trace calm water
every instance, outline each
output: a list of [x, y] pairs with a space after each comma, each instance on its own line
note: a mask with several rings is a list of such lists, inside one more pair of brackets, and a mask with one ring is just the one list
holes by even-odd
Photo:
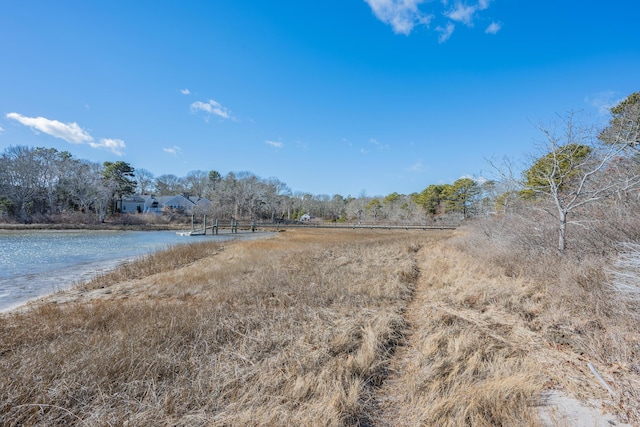
[[114, 268], [126, 260], [178, 244], [192, 243], [205, 239], [223, 240], [233, 238], [233, 235], [205, 236], [189, 237], [176, 235], [175, 231], [157, 231], [147, 232], [125, 231], [32, 231], [6, 232], [0, 231], [0, 312], [30, 300], [90, 279], [99, 274]]

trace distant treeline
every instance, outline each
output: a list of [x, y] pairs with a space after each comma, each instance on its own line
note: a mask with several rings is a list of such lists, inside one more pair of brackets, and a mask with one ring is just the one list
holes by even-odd
[[[332, 195], [317, 195], [299, 192], [292, 193], [288, 186], [277, 178], [261, 178], [249, 172], [231, 172], [224, 176], [214, 170], [209, 171], [195, 170], [182, 177], [170, 174], [155, 176], [146, 169], [137, 169], [124, 161], [95, 163], [73, 157], [69, 152], [44, 147], [9, 146], [0, 156], [0, 216], [12, 221], [31, 221], [67, 213], [85, 213], [88, 219], [102, 221], [109, 215], [119, 214], [120, 199], [134, 194], [162, 196], [185, 195], [212, 201], [208, 214], [221, 219], [229, 218], [259, 220], [289, 219], [294, 221], [306, 213], [312, 217], [330, 221], [377, 221], [416, 222], [433, 221], [435, 217], [450, 214], [460, 218], [487, 212], [496, 196], [494, 182], [478, 182], [469, 178], [463, 178], [452, 184], [428, 186], [423, 192], [406, 195], [397, 193], [377, 197]], [[184, 212], [164, 212], [171, 215]]]

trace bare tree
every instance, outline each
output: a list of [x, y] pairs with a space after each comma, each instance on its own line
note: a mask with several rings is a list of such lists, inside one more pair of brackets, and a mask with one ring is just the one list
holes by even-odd
[[149, 194], [153, 193], [154, 187], [154, 177], [153, 173], [146, 169], [142, 168], [136, 170], [135, 174], [136, 184], [136, 189], [139, 194]]
[[271, 221], [275, 220], [276, 216], [282, 217], [284, 216], [287, 205], [285, 201], [290, 193], [290, 191], [286, 184], [274, 177], [272, 177], [264, 181], [265, 188], [263, 194], [263, 198], [264, 206]]
[[159, 196], [166, 196], [180, 194], [184, 192], [184, 187], [183, 183], [180, 178], [175, 175], [171, 174], [164, 174], [157, 177], [155, 181], [155, 188]]
[[208, 187], [209, 181], [209, 175], [207, 172], [200, 170], [195, 170], [188, 173], [184, 179], [186, 191], [191, 195], [200, 198], [204, 197]]
[[88, 215], [96, 200], [97, 188], [101, 171], [101, 165], [97, 164], [93, 164], [85, 161], [79, 161], [75, 160], [70, 166], [71, 173], [67, 176], [62, 184], [66, 192], [68, 192], [72, 201], [77, 204], [80, 210]]
[[562, 118], [559, 124], [551, 127], [538, 126], [544, 136], [543, 155], [535, 160], [519, 180], [510, 175], [509, 180], [517, 180], [521, 197], [529, 200], [530, 205], [543, 210], [555, 218], [558, 236], [557, 249], [562, 253], [566, 248], [567, 224], [572, 223], [581, 226], [586, 226], [583, 222], [569, 219], [572, 214], [587, 205], [601, 201], [621, 192], [638, 187], [640, 183], [640, 172], [637, 167], [632, 167], [628, 161], [628, 142], [622, 137], [614, 137], [606, 144], [601, 143], [594, 128], [588, 124], [578, 121], [574, 112]]
[[33, 150], [34, 162], [37, 166], [39, 170], [40, 184], [42, 191], [46, 197], [46, 209], [52, 214], [56, 212], [56, 207], [57, 197], [60, 189], [59, 186], [60, 181], [64, 174], [65, 165], [71, 158], [71, 154], [67, 152], [60, 152], [53, 148], [47, 148], [39, 147]]
[[38, 161], [35, 149], [24, 146], [10, 146], [5, 151], [0, 160], [0, 186], [2, 190], [2, 194], [13, 203], [17, 207], [20, 220], [27, 221], [29, 217], [28, 205], [34, 202], [36, 198], [42, 190], [42, 168]]

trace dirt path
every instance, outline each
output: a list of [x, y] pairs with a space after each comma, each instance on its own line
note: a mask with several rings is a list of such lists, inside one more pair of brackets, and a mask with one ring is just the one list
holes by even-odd
[[426, 289], [424, 275], [419, 274], [414, 295], [405, 312], [407, 328], [404, 335], [405, 341], [397, 348], [389, 368], [389, 376], [377, 392], [377, 405], [380, 410], [380, 417], [375, 423], [380, 426], [390, 426], [409, 425], [406, 421], [408, 415], [406, 411], [406, 403], [410, 390], [405, 390], [406, 378], [411, 372], [415, 372], [422, 357], [419, 349], [420, 325], [418, 313], [423, 309], [426, 302]]
[[[416, 255], [420, 272], [413, 298], [405, 313], [408, 327], [403, 344], [397, 348], [390, 365], [388, 378], [377, 391], [376, 401], [380, 414], [375, 425], [386, 426], [447, 425], [597, 426], [622, 425], [611, 415], [603, 414], [595, 400], [588, 405], [559, 390], [551, 392], [554, 382], [553, 376], [567, 364], [580, 365], [579, 356], [553, 346], [536, 326], [534, 316], [542, 303], [542, 292], [511, 279], [498, 276], [460, 258], [442, 245], [422, 248]], [[585, 387], [594, 387], [594, 380], [585, 375]]]

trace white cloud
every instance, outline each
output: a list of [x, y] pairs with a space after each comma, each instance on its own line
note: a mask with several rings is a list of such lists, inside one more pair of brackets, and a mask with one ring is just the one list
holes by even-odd
[[178, 153], [181, 152], [181, 148], [177, 146], [173, 146], [168, 148], [163, 148], [163, 151], [172, 155], [177, 156]]
[[181, 88], [180, 93], [184, 95], [189, 95], [191, 92], [190, 93], [189, 89], [185, 88], [186, 89], [182, 89]]
[[584, 102], [590, 106], [598, 110], [598, 114], [601, 116], [609, 116], [611, 108], [617, 105], [625, 99], [623, 98], [618, 98], [616, 93], [613, 91], [605, 91], [597, 93], [585, 97]]
[[471, 177], [474, 181], [480, 185], [484, 185], [485, 183], [489, 182], [489, 179], [481, 175], [476, 177]]
[[[436, 3], [429, 0], [364, 0], [371, 8], [375, 16], [381, 21], [391, 26], [395, 33], [409, 35], [417, 25], [429, 26], [435, 18], [434, 14], [420, 10], [420, 6], [424, 3], [431, 3], [431, 8], [435, 10], [439, 2], [442, 6], [441, 14], [450, 22], [438, 25], [435, 29], [439, 34], [439, 42], [441, 43], [449, 39], [455, 27], [453, 23], [461, 23], [469, 27], [473, 27], [477, 12], [488, 9], [492, 0], [478, 0], [477, 2], [461, 0], [457, 0], [450, 6], [449, 0], [442, 0]], [[501, 25], [497, 23], [492, 23], [485, 32], [495, 34], [500, 30]]]
[[451, 10], [445, 13], [445, 16], [454, 21], [462, 23], [469, 26], [472, 25], [472, 20], [477, 8], [473, 6], [468, 6], [461, 3], [457, 3], [455, 7]]
[[89, 142], [89, 145], [94, 148], [104, 148], [109, 150], [118, 156], [123, 156], [124, 154], [123, 150], [127, 147], [126, 146], [123, 140], [119, 139], [106, 138], [102, 138], [99, 142]]
[[414, 172], [420, 172], [425, 170], [425, 166], [422, 160], [417, 160], [416, 163], [415, 163], [408, 168], [409, 171]]
[[439, 43], [442, 43], [448, 40], [454, 32], [455, 26], [453, 23], [449, 23], [444, 27], [438, 26], [435, 30], [440, 33], [439, 37], [438, 38]]
[[41, 132], [66, 141], [73, 144], [83, 144], [85, 143], [94, 148], [102, 148], [107, 149], [119, 156], [124, 155], [123, 150], [126, 146], [123, 140], [119, 139], [101, 139], [97, 143], [92, 136], [75, 122], [66, 123], [41, 117], [27, 117], [17, 113], [8, 113], [5, 117], [15, 120], [37, 132]]
[[191, 111], [194, 112], [201, 111], [218, 116], [224, 119], [232, 119], [232, 117], [229, 110], [221, 105], [221, 104], [212, 99], [206, 102], [197, 101], [191, 104]]
[[4, 130], [0, 125], [0, 132], [1, 134]]
[[499, 23], [493, 22], [486, 28], [485, 33], [490, 34], [497, 34], [501, 29], [501, 24]]
[[75, 122], [67, 123], [63, 123], [59, 121], [47, 119], [43, 117], [34, 117], [36, 118], [27, 117], [17, 113], [8, 113], [5, 117], [15, 120], [24, 125], [30, 127], [35, 130], [42, 132], [74, 144], [80, 144], [93, 141], [93, 138]]
[[465, 4], [460, 1], [457, 1], [454, 8], [445, 13], [444, 15], [453, 21], [460, 22], [470, 27], [473, 26], [473, 22], [474, 16], [477, 11], [486, 10], [489, 6], [490, 0], [479, 0], [477, 4], [473, 5], [469, 5]]
[[282, 142], [278, 141], [277, 141], [266, 140], [265, 143], [266, 144], [278, 149], [282, 148], [284, 145]]
[[425, 0], [364, 0], [371, 8], [374, 14], [378, 19], [386, 24], [390, 25], [395, 33], [409, 35], [416, 25], [428, 25], [433, 17], [432, 15], [425, 14], [420, 11], [418, 7]]
[[375, 146], [379, 149], [381, 150], [388, 149], [389, 147], [389, 145], [381, 143], [374, 138], [370, 138], [369, 143]]

